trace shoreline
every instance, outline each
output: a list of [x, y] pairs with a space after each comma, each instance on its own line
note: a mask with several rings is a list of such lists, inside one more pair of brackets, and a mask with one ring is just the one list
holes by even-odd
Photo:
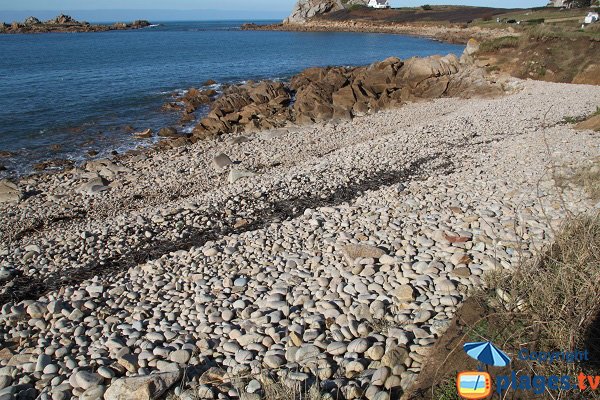
[[[159, 372], [177, 382], [186, 367], [192, 385], [183, 390], [229, 391], [233, 377], [269, 371], [284, 381], [295, 364], [308, 369], [311, 359], [299, 354], [319, 352], [321, 382], [339, 371], [342, 377], [336, 387], [342, 394], [358, 386], [353, 354], [387, 368], [389, 384], [369, 375], [369, 384], [382, 391], [405, 389], [414, 382], [427, 352], [444, 331], [470, 290], [481, 287], [483, 274], [495, 268], [508, 268], [524, 254], [533, 254], [548, 241], [564, 213], [564, 203], [577, 213], [593, 207], [576, 188], [558, 194], [548, 167], [578, 165], [599, 155], [600, 137], [590, 132], [575, 132], [561, 121], [563, 116], [593, 113], [600, 96], [600, 87], [513, 80], [514, 92], [494, 99], [443, 98], [416, 103], [359, 118], [238, 135], [230, 134], [182, 147], [51, 176], [30, 178], [20, 183], [36, 192], [17, 206], [2, 205], [2, 273], [6, 283], [3, 289], [0, 336], [8, 345], [2, 356], [16, 378], [31, 377], [36, 388], [82, 396], [95, 391], [118, 391], [117, 381], [132, 375]], [[77, 191], [84, 176], [114, 174], [110, 188], [90, 197]], [[66, 365], [52, 375], [64, 386], [37, 379], [29, 371], [40, 359], [47, 364]], [[279, 330], [276, 317], [303, 328], [296, 336]], [[123, 338], [122, 323], [135, 328], [131, 342]], [[120, 312], [98, 331], [98, 336], [84, 333]], [[75, 355], [80, 362], [73, 369], [65, 360]], [[329, 317], [333, 323], [306, 325], [302, 321], [323, 321]], [[97, 385], [81, 383], [88, 372]], [[310, 382], [310, 373], [300, 372], [301, 382]], [[218, 374], [220, 385], [213, 385], [209, 374]], [[147, 352], [146, 341], [162, 351]], [[53, 349], [46, 358], [42, 344]], [[84, 331], [78, 335], [72, 334], [76, 326]]]
[[409, 24], [352, 20], [348, 21], [332, 21], [320, 19], [315, 19], [302, 24], [272, 24], [266, 25], [246, 24], [242, 26], [242, 30], [271, 31], [308, 32], [351, 32], [395, 34], [428, 38], [455, 44], [466, 44], [472, 38], [481, 41], [507, 36], [520, 36], [514, 29], [486, 29], [478, 27], [463, 28], [457, 25], [423, 24]]
[[[467, 80], [464, 88], [448, 94], [442, 87], [433, 94], [420, 93], [410, 89], [405, 93], [400, 93], [400, 87], [409, 83], [392, 71], [404, 67], [404, 61], [392, 57], [382, 61], [374, 62], [369, 66], [337, 67], [314, 67], [306, 69], [284, 80], [280, 79], [253, 81], [244, 80], [239, 83], [218, 84], [211, 79], [200, 86], [174, 92], [161, 107], [161, 111], [172, 116], [174, 122], [153, 131], [143, 127], [139, 130], [125, 123], [125, 134], [132, 140], [127, 151], [102, 157], [86, 157], [82, 151], [77, 159], [56, 157], [42, 160], [32, 166], [33, 171], [20, 173], [16, 171], [3, 174], [5, 178], [20, 179], [31, 175], [60, 172], [72, 168], [82, 168], [89, 162], [106, 157], [116, 160], [149, 151], [185, 146], [209, 136], [233, 132], [242, 133], [299, 123], [301, 125], [319, 120], [344, 119], [375, 112], [386, 107], [398, 106], [404, 101], [421, 97], [430, 97], [460, 95], [459, 91], [466, 90], [466, 86], [472, 85], [475, 92], [480, 85], [482, 92], [489, 92], [491, 88], [486, 88], [486, 82], [480, 70], [475, 71], [474, 78], [465, 79], [464, 75], [468, 65], [460, 65], [459, 57], [453, 56], [434, 56], [419, 58], [425, 64], [417, 67], [431, 70], [430, 74], [446, 75], [455, 80]], [[342, 103], [337, 104], [332, 97], [335, 93], [325, 94], [324, 98], [315, 98], [310, 101], [318, 101], [321, 106], [332, 109], [324, 114], [310, 109], [314, 106], [309, 104], [301, 110], [296, 110], [295, 103], [298, 95], [306, 97], [314, 94], [303, 93], [316, 71], [322, 71], [324, 84], [329, 79], [337, 80], [341, 79], [360, 80], [357, 88], [366, 85], [365, 89], [369, 95], [345, 94], [345, 99], [339, 98]], [[362, 77], [370, 66], [394, 69], [386, 73], [390, 76], [377, 76], [374, 80]], [[391, 92], [386, 96], [381, 90], [396, 91], [396, 98]], [[384, 84], [385, 79], [396, 80], [395, 84]], [[243, 120], [235, 116], [247, 113]], [[136, 143], [137, 140], [148, 140], [152, 142]], [[412, 81], [411, 73], [405, 78]], [[14, 157], [7, 153], [3, 158]], [[222, 107], [228, 109], [223, 115]], [[390, 89], [381, 89], [382, 85]]]

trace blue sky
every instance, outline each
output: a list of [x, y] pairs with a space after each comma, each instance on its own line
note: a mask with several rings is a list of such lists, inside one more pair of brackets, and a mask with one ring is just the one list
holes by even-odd
[[[0, 0], [0, 21], [20, 20], [29, 15], [36, 15], [42, 18], [47, 18], [60, 12], [72, 14], [76, 18], [92, 21], [125, 20], [140, 18], [169, 20], [178, 19], [276, 19], [285, 17], [294, 5], [295, 0], [84, 0]], [[544, 0], [461, 0], [457, 1], [447, 0], [391, 0], [392, 6], [418, 6], [426, 3], [431, 4], [458, 4], [497, 7], [526, 7], [543, 6], [548, 2]]]

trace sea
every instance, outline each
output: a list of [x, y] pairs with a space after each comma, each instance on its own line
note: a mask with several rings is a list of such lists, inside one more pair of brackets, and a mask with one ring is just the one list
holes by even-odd
[[[80, 163], [88, 159], [122, 153], [130, 149], [151, 144], [154, 139], [143, 140], [132, 138], [130, 130], [158, 129], [175, 124], [181, 116], [175, 113], [162, 111], [161, 106], [191, 87], [198, 87], [208, 80], [215, 80], [217, 90], [224, 84], [265, 79], [286, 80], [307, 67], [332, 65], [341, 66], [365, 65], [392, 56], [403, 58], [463, 52], [464, 47], [423, 38], [388, 34], [313, 32], [246, 31], [239, 29], [244, 22], [267, 24], [275, 21], [211, 21], [207, 22], [165, 22], [140, 30], [93, 33], [65, 33], [0, 35], [0, 164], [6, 168], [0, 175], [15, 176], [32, 172], [35, 164], [48, 160], [65, 159]], [[192, 130], [191, 125], [182, 130]]]

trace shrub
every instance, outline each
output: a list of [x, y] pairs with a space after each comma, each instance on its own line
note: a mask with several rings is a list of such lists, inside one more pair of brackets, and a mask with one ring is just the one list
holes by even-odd
[[430, 5], [428, 4], [424, 4], [426, 5], [421, 6], [422, 9], [428, 11], [433, 9], [434, 8]]

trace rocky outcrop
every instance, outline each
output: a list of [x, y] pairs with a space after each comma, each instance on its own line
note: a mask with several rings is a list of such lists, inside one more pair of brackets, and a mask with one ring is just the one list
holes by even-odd
[[342, 67], [310, 68], [297, 75], [286, 85], [279, 82], [262, 82], [229, 87], [213, 104], [210, 112], [193, 131], [193, 139], [200, 139], [227, 133], [272, 129], [286, 125], [290, 121], [300, 125], [329, 120], [333, 118], [348, 119], [373, 113], [383, 109], [399, 106], [407, 102], [446, 96], [464, 97], [498, 95], [503, 92], [501, 86], [488, 82], [482, 70], [472, 65], [470, 56], [477, 46], [473, 41], [462, 56], [463, 62], [453, 55], [409, 59], [405, 61], [392, 57], [365, 67], [347, 68]]
[[68, 15], [61, 14], [55, 18], [46, 22], [46, 24], [64, 25], [67, 24], [80, 24], [80, 23]]
[[194, 130], [193, 134], [197, 139], [216, 135], [226, 132], [241, 132], [260, 128], [267, 129], [284, 125], [290, 118], [290, 110], [288, 106], [291, 100], [290, 90], [282, 82], [270, 82], [266, 81], [258, 83], [251, 82], [240, 86], [232, 86], [225, 90], [224, 94], [213, 103], [210, 113], [206, 116]]
[[148, 21], [142, 20], [134, 21], [132, 24], [118, 23], [111, 25], [92, 25], [86, 22], [80, 22], [67, 15], [61, 14], [55, 18], [42, 23], [37, 17], [29, 17], [23, 22], [14, 22], [10, 25], [3, 23], [0, 24], [0, 33], [38, 33], [61, 32], [100, 32], [114, 30], [139, 29], [151, 25]]
[[342, 4], [341, 0], [298, 0], [289, 17], [284, 20], [284, 24], [301, 24], [318, 15], [325, 14], [329, 12], [341, 10], [344, 8]]
[[315, 17], [336, 11], [343, 10], [345, 7], [349, 7], [355, 5], [365, 5], [369, 0], [298, 0], [289, 17], [284, 20], [284, 24], [302, 24]]
[[24, 24], [28, 26], [41, 24], [41, 21], [37, 18], [32, 16], [25, 19]]
[[547, 6], [549, 7], [572, 8], [582, 8], [587, 7], [591, 5], [597, 4], [598, 3], [594, 0], [590, 2], [583, 0], [550, 0]]

